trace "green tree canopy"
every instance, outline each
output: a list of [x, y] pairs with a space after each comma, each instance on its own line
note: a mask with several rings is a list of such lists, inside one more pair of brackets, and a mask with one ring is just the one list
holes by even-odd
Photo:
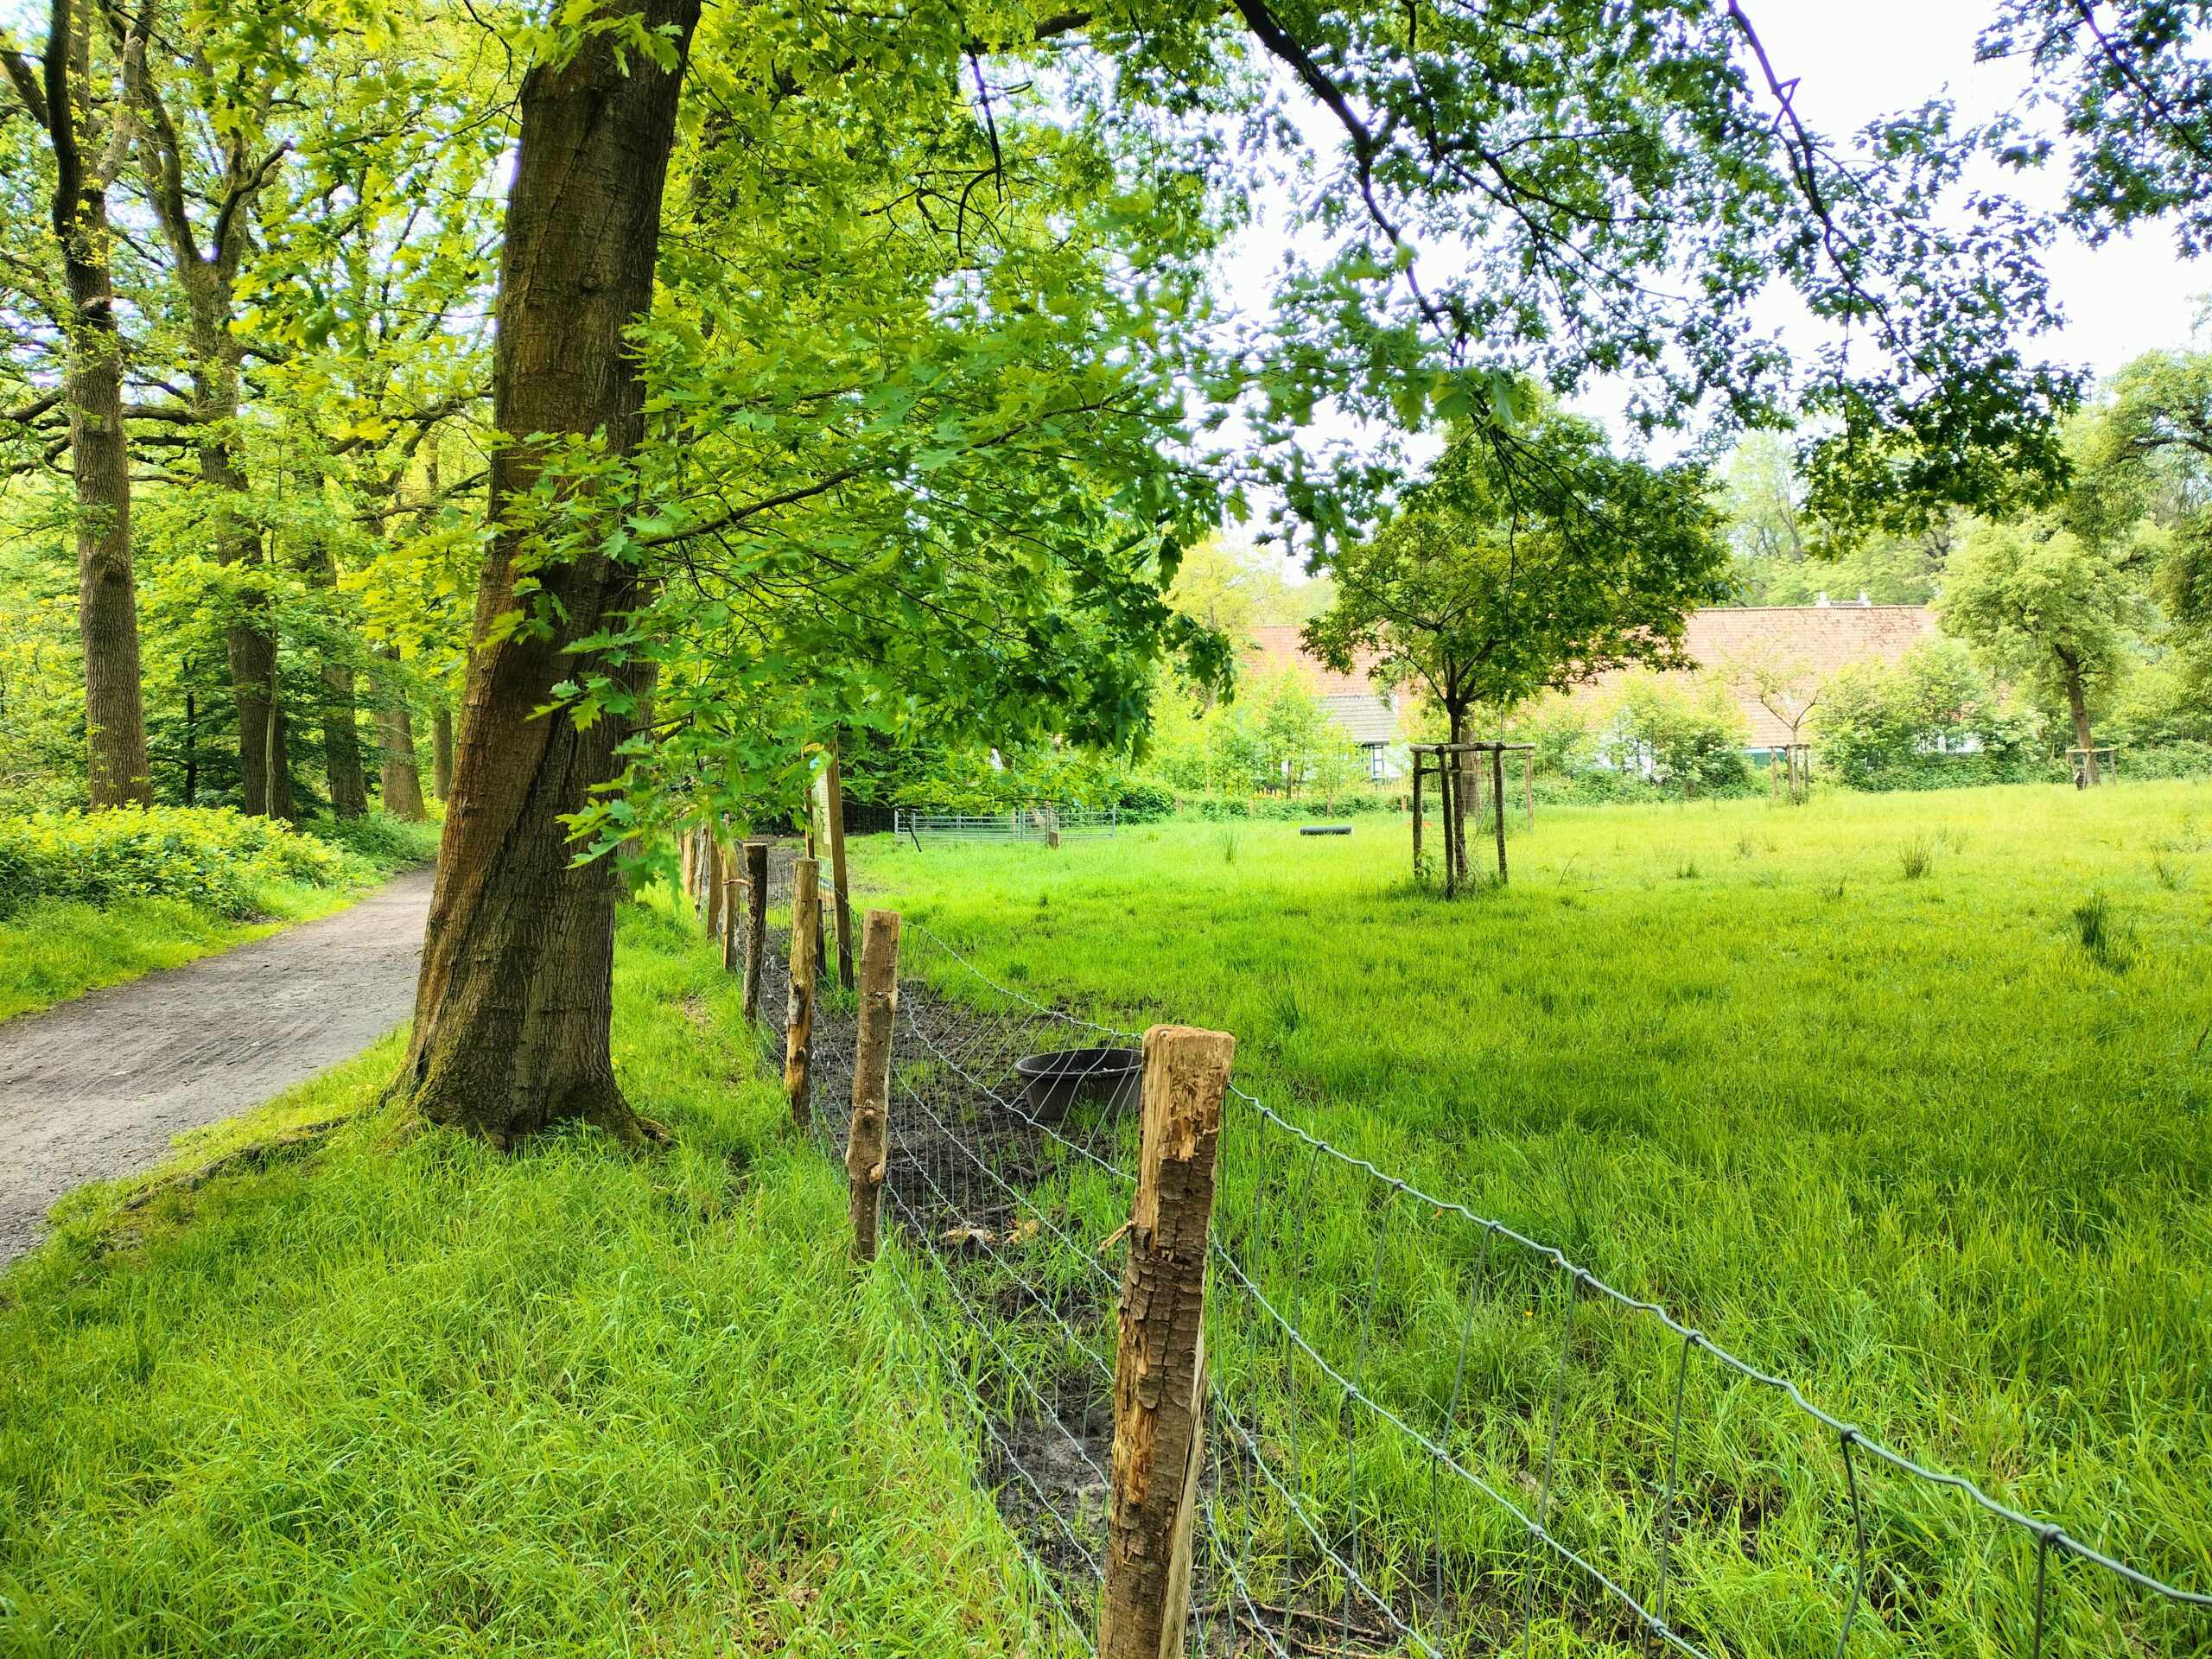
[[1559, 688], [1633, 662], [1677, 665], [1686, 611], [1720, 596], [1728, 554], [1704, 469], [1690, 464], [1663, 467], [1613, 456], [1592, 423], [1548, 411], [1515, 435], [1522, 454], [1543, 462], [1534, 480], [1499, 463], [1497, 448], [1480, 434], [1466, 433], [1452, 444], [1382, 530], [1332, 561], [1337, 601], [1305, 630], [1308, 646], [1338, 671], [1350, 671], [1362, 652], [1378, 652], [1385, 676], [1417, 683], [1447, 718], [1453, 741], [1463, 740], [1468, 712], [1478, 704], [1510, 708], [1546, 687]]

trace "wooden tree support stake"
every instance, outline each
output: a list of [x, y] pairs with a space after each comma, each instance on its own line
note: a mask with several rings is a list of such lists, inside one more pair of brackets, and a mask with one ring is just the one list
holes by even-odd
[[1499, 884], [1503, 887], [1508, 880], [1503, 753], [1503, 748], [1492, 748], [1490, 753], [1491, 777], [1491, 791]]
[[743, 878], [738, 874], [736, 859], [731, 858], [725, 864], [721, 941], [722, 964], [725, 972], [734, 972], [740, 965], [741, 932], [739, 918], [740, 895], [745, 886]]
[[832, 734], [824, 775], [824, 812], [834, 891], [838, 982], [847, 991], [854, 988], [855, 982], [842, 808], [840, 753], [836, 735]]
[[870, 910], [864, 918], [850, 1123], [845, 1163], [849, 1178], [854, 1254], [861, 1262], [874, 1262], [880, 1249], [880, 1195], [886, 1171], [887, 1118], [892, 1049], [898, 996], [897, 976], [899, 915], [893, 911]]
[[746, 931], [743, 1010], [747, 1024], [757, 1023], [760, 1016], [761, 985], [765, 960], [768, 892], [768, 845], [764, 842], [748, 841], [745, 846], [747, 918]]
[[802, 857], [794, 861], [793, 925], [789, 976], [790, 992], [787, 1014], [785, 1084], [793, 1122], [803, 1129], [811, 1122], [809, 1096], [812, 1027], [817, 974], [820, 897], [817, 860]]
[[1192, 1550], [1203, 1455], [1205, 1384], [1203, 1319], [1217, 1149], [1236, 1039], [1230, 1033], [1157, 1025], [1145, 1035], [1140, 1166], [1119, 1313], [1109, 1534], [1097, 1651], [1100, 1659], [1182, 1659], [1188, 1622]]

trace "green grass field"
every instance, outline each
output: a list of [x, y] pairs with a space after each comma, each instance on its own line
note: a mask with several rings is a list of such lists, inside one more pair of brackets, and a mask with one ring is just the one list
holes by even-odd
[[56, 1236], [0, 1281], [0, 1655], [265, 1654], [1007, 1655], [1043, 1651], [1011, 1592], [1010, 1545], [897, 1342], [893, 1287], [853, 1277], [846, 1262], [842, 1174], [785, 1132], [785, 1113], [739, 1027], [738, 995], [704, 947], [661, 911], [630, 906], [621, 920], [615, 1050], [625, 1088], [677, 1136], [663, 1154], [626, 1159], [589, 1134], [556, 1135], [507, 1158], [444, 1132], [404, 1135], [373, 1103], [398, 1053], [390, 1043], [266, 1109], [182, 1148], [187, 1168], [344, 1112], [359, 1116], [315, 1149], [283, 1146], [189, 1191], [150, 1181], [73, 1198]]
[[[1409, 882], [1405, 829], [1366, 820], [1351, 840], [1300, 839], [1293, 825], [1172, 825], [1065, 848], [868, 844], [865, 880], [1009, 983], [1131, 1027], [1163, 1019], [1234, 1030], [1246, 1085], [1338, 1144], [1562, 1249], [1621, 1289], [1658, 1300], [1897, 1450], [1948, 1470], [2173, 1580], [2212, 1586], [2212, 788], [2148, 784], [2088, 795], [2042, 788], [1549, 811], [1512, 839], [1513, 884], [1448, 904]], [[1764, 1395], [1698, 1375], [1685, 1472], [1700, 1525], [1681, 1548], [1685, 1621], [1733, 1653], [1831, 1652], [1850, 1556], [1838, 1446]], [[2025, 1652], [2027, 1550], [1940, 1493], [1870, 1478], [1877, 1575], [1853, 1652]], [[1676, 1361], [1657, 1332], [1595, 1311], [1583, 1315], [1560, 1452], [1563, 1526], [1649, 1583], [1649, 1491]], [[1256, 1239], [1278, 1284], [1303, 1275], [1306, 1321], [1341, 1364], [1351, 1357], [1379, 1224], [1371, 1183], [1313, 1177], [1232, 1134], [1224, 1139], [1224, 1222]], [[1557, 1287], [1528, 1273], [1494, 1286], [1476, 1330], [1471, 1454], [1531, 1497], [1559, 1326]], [[1432, 1421], [1445, 1398], [1473, 1243], [1416, 1215], [1389, 1241], [1369, 1382]], [[2211, 1620], [2169, 1620], [2068, 1570], [2053, 1613], [2055, 1651], [2212, 1651]], [[1387, 1551], [1428, 1479], [1420, 1459], [1372, 1468], [1371, 1546]], [[1587, 1609], [1540, 1626], [1540, 1651], [1608, 1634]], [[1454, 1525], [1512, 1570], [1511, 1531], [1470, 1513]], [[1233, 1332], [1217, 1334], [1224, 1370], [1267, 1387]], [[1295, 1262], [1280, 1242], [1303, 1207], [1307, 1235]]]
[[[2212, 1583], [2212, 1142], [2203, 1120], [2212, 1020], [2212, 788], [2146, 785], [2088, 798], [2041, 789], [1550, 812], [1513, 840], [1514, 884], [1447, 904], [1408, 880], [1402, 830], [1370, 818], [1350, 841], [1301, 840], [1292, 826], [1169, 825], [1063, 849], [860, 846], [860, 881], [1026, 991], [1135, 1026], [1165, 1018], [1236, 1031], [1241, 1081], [1335, 1141], [1560, 1247], [1623, 1289], [1656, 1298], [1897, 1449], [1954, 1471], [2171, 1580]], [[181, 1168], [274, 1142], [195, 1188], [141, 1181], [71, 1200], [53, 1239], [0, 1278], [0, 1655], [220, 1653], [1045, 1654], [1009, 1534], [972, 1484], [969, 1456], [904, 1357], [918, 1351], [894, 1285], [849, 1272], [840, 1173], [798, 1142], [737, 1018], [737, 991], [691, 930], [656, 904], [625, 909], [618, 952], [617, 1065], [632, 1096], [676, 1134], [671, 1148], [632, 1160], [579, 1133], [503, 1158], [444, 1133], [406, 1133], [373, 1103], [390, 1046], [179, 1152]], [[1690, 1391], [1674, 1616], [1717, 1654], [1828, 1656], [1849, 1574], [1838, 1448], [1766, 1394], [1703, 1376]], [[1224, 1141], [1221, 1222], [1271, 1287], [1298, 1281], [1300, 1324], [1338, 1360], [1351, 1353], [1378, 1259], [1366, 1388], [1421, 1421], [1442, 1402], [1474, 1251], [1465, 1230], [1239, 1131]], [[2026, 1652], [2025, 1551], [1944, 1497], [1869, 1478], [1873, 1575], [1847, 1651], [1982, 1658]], [[1651, 1492], [1676, 1347], [1586, 1301], [1572, 1345], [1554, 1524], [1643, 1589], [1652, 1564]], [[1513, 1646], [1526, 1552], [1495, 1512], [1431, 1499], [1427, 1463], [1370, 1434], [1355, 1504], [1338, 1471], [1348, 1425], [1306, 1371], [1306, 1489], [1357, 1520], [1370, 1571], [1417, 1574], [1432, 1535], [1472, 1565], [1469, 1654]], [[1560, 1332], [1558, 1283], [1501, 1258], [1476, 1308], [1456, 1451], [1530, 1503]], [[2051, 1620], [2054, 1656], [2202, 1654], [2212, 1636], [2063, 1570]], [[1533, 1655], [1630, 1654], [1634, 1633], [1550, 1574], [1537, 1578]], [[1291, 1414], [1255, 1326], [1221, 1326], [1212, 1363], [1274, 1456]], [[1103, 1238], [1125, 1199], [1099, 1183], [1069, 1196], [1070, 1221]], [[283, 1137], [342, 1112], [354, 1118], [309, 1147]]]

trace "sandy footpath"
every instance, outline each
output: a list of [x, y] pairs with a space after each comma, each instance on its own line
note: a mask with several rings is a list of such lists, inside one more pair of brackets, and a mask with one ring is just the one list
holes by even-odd
[[162, 1159], [174, 1135], [238, 1114], [357, 1053], [410, 1015], [433, 874], [427, 868], [404, 874], [349, 909], [202, 959], [101, 989], [47, 1010], [0, 1022], [0, 1263], [30, 1248], [42, 1234], [48, 1208], [81, 1183], [140, 1173]]

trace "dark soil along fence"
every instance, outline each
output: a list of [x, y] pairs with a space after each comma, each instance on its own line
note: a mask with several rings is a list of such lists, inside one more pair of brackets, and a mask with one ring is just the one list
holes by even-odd
[[[1209, 1656], [1588, 1654], [2212, 1656], [2204, 1541], [2147, 1535], [2120, 1514], [2098, 1519], [2097, 1546], [1882, 1446], [1657, 1306], [1612, 1288], [1552, 1248], [1372, 1166], [1232, 1085], [1220, 1116], [1205, 1320], [1205, 1427], [1191, 1551], [1187, 1652]], [[1071, 1651], [1096, 1653], [1113, 1500], [1119, 1262], [1141, 1171], [1137, 1091], [1109, 1090], [1049, 1122], [1033, 1114], [1014, 1064], [1025, 1054], [1142, 1041], [999, 985], [912, 920], [902, 931], [885, 1173], [886, 1252], [909, 1306], [906, 1351], [974, 1446], [977, 1473], [1022, 1543], [1037, 1597]], [[851, 1001], [827, 995], [815, 1022], [813, 1135], [841, 1160], [854, 1048]], [[779, 1023], [789, 947], [789, 850], [774, 858], [763, 1022]]]

